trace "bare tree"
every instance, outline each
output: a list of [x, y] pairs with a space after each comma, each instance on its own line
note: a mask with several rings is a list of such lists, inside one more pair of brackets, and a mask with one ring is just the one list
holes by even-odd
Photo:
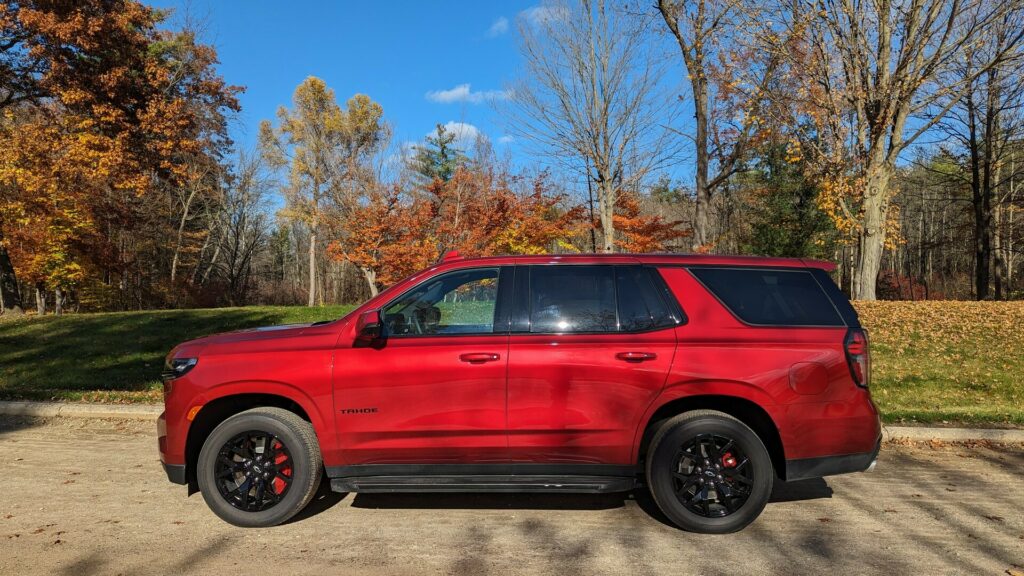
[[525, 59], [526, 77], [513, 86], [510, 94], [512, 123], [511, 131], [557, 163], [585, 174], [597, 191], [602, 238], [601, 251], [615, 252], [614, 208], [619, 190], [636, 186], [653, 167], [675, 156], [667, 131], [666, 100], [660, 90], [662, 73], [646, 36], [648, 19], [628, 14], [603, 0], [583, 0], [578, 3], [547, 3], [520, 20], [521, 51]]
[[[694, 193], [695, 203], [693, 249], [705, 247], [711, 242], [709, 215], [710, 199], [717, 189], [728, 184], [730, 178], [739, 168], [756, 126], [756, 109], [761, 87], [768, 83], [777, 63], [773, 52], [748, 50], [751, 42], [744, 38], [751, 30], [744, 26], [761, 12], [757, 5], [736, 0], [699, 0], [693, 1], [659, 0], [656, 7], [678, 46], [691, 88], [694, 115], [693, 140], [695, 151]], [[716, 73], [731, 90], [718, 90], [713, 77]]]
[[252, 287], [252, 275], [255, 256], [268, 245], [269, 224], [265, 204], [271, 181], [267, 176], [259, 154], [239, 153], [234, 181], [226, 190], [222, 217], [224, 230], [223, 241], [224, 262], [220, 268], [228, 286], [228, 296], [230, 305], [242, 305], [247, 303], [249, 291]]
[[791, 108], [809, 119], [801, 139], [804, 153], [813, 157], [823, 172], [853, 182], [847, 193], [835, 195], [835, 211], [845, 216], [856, 230], [859, 246], [853, 289], [855, 298], [876, 299], [876, 286], [886, 239], [897, 161], [903, 151], [931, 130], [968, 90], [973, 82], [1019, 49], [1024, 26], [1016, 27], [999, 50], [976, 62], [973, 73], [953, 81], [948, 73], [968, 47], [991, 32], [993, 24], [1020, 10], [1020, 0], [997, 2], [986, 0], [882, 0], [862, 3], [843, 0], [782, 0], [774, 11], [778, 17], [764, 20], [762, 35], [768, 43], [767, 49], [787, 54], [793, 79], [800, 84], [799, 99]]
[[1024, 134], [1024, 59], [1019, 56], [1006, 58], [992, 66], [982, 75], [976, 75], [977, 64], [989, 62], [994, 54], [1002, 52], [1007, 41], [1013, 37], [1022, 22], [1011, 13], [993, 23], [990, 33], [983, 36], [979, 42], [967, 47], [949, 76], [951, 83], [967, 79], [966, 90], [938, 125], [939, 130], [947, 139], [942, 147], [952, 157], [963, 156], [967, 185], [970, 189], [974, 220], [974, 251], [975, 297], [980, 300], [988, 298], [994, 279], [995, 299], [1002, 299], [1005, 281], [1005, 259], [1002, 253], [998, 222], [1001, 215], [1001, 203], [1011, 195], [1014, 166], [1007, 166], [1012, 147]]

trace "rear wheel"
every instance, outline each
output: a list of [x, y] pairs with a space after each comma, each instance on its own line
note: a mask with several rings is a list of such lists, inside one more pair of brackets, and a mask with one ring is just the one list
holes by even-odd
[[739, 530], [751, 523], [761, 513], [770, 496], [774, 474], [769, 454], [758, 436], [742, 422], [724, 413], [706, 410], [685, 413], [666, 421], [653, 438], [647, 459], [646, 473], [652, 494], [660, 508], [675, 524], [686, 530], [702, 533], [727, 533]]
[[197, 478], [200, 490], [209, 507], [221, 518], [234, 525], [248, 527], [272, 526], [285, 521], [303, 509], [313, 497], [321, 479], [321, 457], [317, 440], [311, 425], [293, 413], [283, 409], [266, 407], [249, 410], [232, 416], [217, 426], [204, 443], [198, 459]]

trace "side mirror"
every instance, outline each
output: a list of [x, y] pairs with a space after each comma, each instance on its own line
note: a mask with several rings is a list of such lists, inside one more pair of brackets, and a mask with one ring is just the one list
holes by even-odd
[[357, 320], [356, 329], [356, 337], [354, 343], [354, 347], [371, 347], [380, 343], [383, 339], [383, 325], [380, 310], [370, 310], [361, 314]]

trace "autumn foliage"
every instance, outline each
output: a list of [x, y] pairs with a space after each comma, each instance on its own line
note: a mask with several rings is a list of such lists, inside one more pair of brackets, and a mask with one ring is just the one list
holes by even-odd
[[7, 249], [21, 276], [41, 289], [66, 289], [81, 285], [88, 275], [127, 282], [142, 253], [167, 246], [155, 233], [165, 225], [171, 234], [176, 213], [172, 192], [196, 185], [197, 174], [203, 174], [205, 194], [216, 194], [216, 173], [229, 144], [225, 113], [239, 109], [235, 96], [239, 89], [227, 86], [214, 69], [217, 53], [210, 47], [196, 43], [193, 33], [158, 30], [163, 13], [131, 0], [113, 1], [90, 0], [79, 2], [11, 2], [0, 5], [0, 22], [17, 42], [5, 48], [3, 63], [18, 72], [19, 90], [7, 93], [0, 118], [0, 249]]

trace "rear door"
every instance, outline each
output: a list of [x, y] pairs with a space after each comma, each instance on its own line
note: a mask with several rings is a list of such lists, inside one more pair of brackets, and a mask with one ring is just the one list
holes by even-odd
[[514, 462], [629, 465], [634, 436], [642, 414], [663, 387], [675, 352], [675, 327], [682, 320], [676, 309], [666, 303], [653, 269], [638, 265], [544, 265], [519, 267], [516, 276], [516, 290], [509, 347], [508, 396], [509, 455]]

